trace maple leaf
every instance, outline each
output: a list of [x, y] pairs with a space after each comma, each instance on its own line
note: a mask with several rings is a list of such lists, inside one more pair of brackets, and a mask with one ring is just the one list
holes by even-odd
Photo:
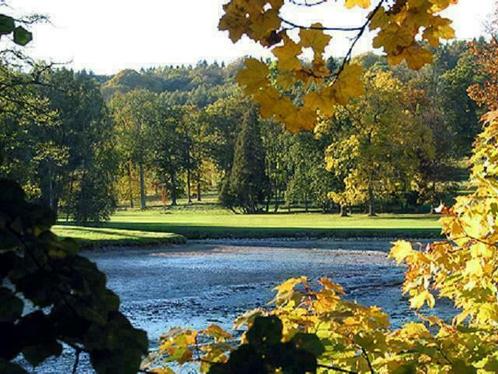
[[249, 93], [254, 93], [260, 89], [265, 87], [269, 85], [268, 75], [269, 73], [269, 69], [267, 65], [261, 61], [253, 58], [250, 58], [245, 60], [245, 67], [239, 72], [237, 76], [237, 80], [239, 84], [246, 87]]
[[389, 254], [389, 257], [395, 259], [397, 263], [402, 263], [407, 257], [412, 255], [414, 252], [411, 243], [406, 241], [396, 241]]
[[[315, 58], [322, 55], [329, 44], [332, 38], [330, 35], [326, 34], [323, 30], [315, 29], [301, 29], [299, 34], [300, 38], [300, 44], [305, 48], [311, 48], [314, 52]], [[311, 26], [314, 28], [320, 28], [324, 26], [320, 23], [315, 23]]]
[[255, 39], [261, 41], [265, 40], [266, 38], [271, 32], [279, 29], [281, 25], [281, 20], [278, 15], [278, 10], [270, 9], [265, 12], [258, 15], [252, 18], [252, 23], [250, 27], [251, 32], [251, 36]]
[[304, 106], [309, 108], [313, 110], [319, 110], [323, 114], [327, 116], [331, 116], [334, 111], [335, 100], [334, 102], [333, 97], [322, 94], [315, 92], [308, 92], [303, 98]]
[[357, 6], [365, 9], [369, 8], [371, 4], [371, 0], [346, 0], [345, 3], [345, 7], [349, 9], [354, 7]]
[[410, 304], [411, 308], [418, 309], [422, 308], [426, 303], [429, 307], [433, 308], [435, 305], [435, 299], [433, 295], [429, 292], [425, 290], [410, 299]]
[[296, 43], [286, 35], [283, 39], [284, 43], [282, 46], [274, 48], [272, 52], [278, 60], [278, 68], [285, 70], [297, 70], [301, 68], [301, 63], [298, 57], [302, 51], [301, 46]]
[[356, 97], [363, 95], [364, 91], [364, 86], [362, 80], [363, 73], [364, 71], [362, 66], [356, 63], [352, 63], [345, 66], [338, 78], [331, 87], [335, 99], [339, 104], [344, 105], [348, 104], [350, 99]]

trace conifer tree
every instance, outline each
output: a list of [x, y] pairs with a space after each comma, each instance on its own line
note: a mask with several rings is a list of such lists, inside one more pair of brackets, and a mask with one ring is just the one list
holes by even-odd
[[260, 204], [263, 204], [268, 186], [268, 179], [265, 173], [265, 159], [264, 148], [261, 141], [260, 126], [258, 119], [256, 108], [252, 108], [245, 114], [240, 132], [238, 136], [235, 148], [233, 165], [225, 186], [222, 191], [221, 202], [225, 205], [231, 208], [240, 208], [244, 213], [253, 214], [258, 212]]

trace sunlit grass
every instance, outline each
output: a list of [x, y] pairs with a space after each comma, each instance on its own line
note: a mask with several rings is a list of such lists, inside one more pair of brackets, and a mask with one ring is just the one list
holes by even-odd
[[[348, 217], [341, 217], [336, 214], [310, 213], [286, 213], [247, 215], [237, 214], [215, 205], [206, 204], [195, 206], [183, 205], [174, 209], [120, 210], [113, 215], [110, 221], [104, 224], [104, 228], [113, 229], [117, 231], [105, 235], [114, 235], [120, 230], [133, 230], [144, 233], [175, 233], [191, 238], [259, 238], [282, 237], [339, 237], [343, 238], [354, 237], [437, 237], [440, 233], [440, 227], [437, 216], [418, 214], [382, 214], [375, 217], [369, 217], [365, 215], [355, 215]], [[94, 240], [98, 240], [99, 233], [90, 233], [82, 231], [86, 237], [94, 234]]]

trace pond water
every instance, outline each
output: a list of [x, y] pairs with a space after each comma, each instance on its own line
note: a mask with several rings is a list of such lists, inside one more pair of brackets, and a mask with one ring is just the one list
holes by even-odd
[[[400, 287], [403, 279], [404, 268], [396, 265], [386, 257], [391, 244], [389, 240], [334, 240], [302, 241], [280, 240], [226, 241], [205, 241], [170, 247], [134, 250], [108, 249], [85, 253], [108, 275], [108, 286], [121, 297], [123, 311], [131, 320], [134, 325], [146, 330], [153, 346], [163, 332], [174, 326], [184, 326], [202, 328], [213, 322], [229, 328], [233, 319], [246, 310], [265, 305], [273, 296], [272, 288], [287, 278], [306, 275], [312, 279], [327, 276], [344, 287], [348, 298], [363, 304], [380, 306], [389, 313], [395, 326], [408, 319], [414, 319], [414, 314], [408, 308], [407, 300], [402, 296]], [[74, 359], [68, 351], [63, 357], [49, 363], [33, 372], [37, 373], [55, 373], [68, 372]], [[88, 364], [83, 361], [78, 372], [89, 373]]]

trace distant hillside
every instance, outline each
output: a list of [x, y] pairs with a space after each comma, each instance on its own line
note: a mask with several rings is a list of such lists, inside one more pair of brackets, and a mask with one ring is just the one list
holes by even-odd
[[109, 100], [117, 93], [124, 93], [138, 89], [144, 89], [159, 93], [163, 92], [171, 94], [172, 101], [182, 103], [187, 102], [201, 106], [206, 105], [228, 94], [229, 88], [234, 86], [234, 78], [242, 65], [242, 59], [228, 65], [215, 63], [209, 64], [204, 61], [194, 66], [166, 66], [144, 69], [139, 72], [129, 69], [121, 71], [102, 84], [101, 90], [105, 99]]

